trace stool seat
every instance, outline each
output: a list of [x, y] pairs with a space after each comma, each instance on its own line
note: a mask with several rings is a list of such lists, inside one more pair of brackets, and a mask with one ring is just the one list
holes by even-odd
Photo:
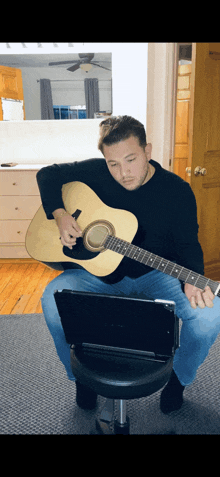
[[76, 379], [86, 386], [92, 389], [98, 394], [107, 398], [114, 399], [126, 400], [144, 397], [153, 394], [164, 386], [168, 380], [172, 371], [173, 361], [173, 357], [164, 362], [147, 360], [124, 356], [117, 356], [113, 353], [108, 353], [108, 355], [103, 354], [98, 356], [90, 352], [81, 346], [72, 345], [70, 354], [72, 371]]

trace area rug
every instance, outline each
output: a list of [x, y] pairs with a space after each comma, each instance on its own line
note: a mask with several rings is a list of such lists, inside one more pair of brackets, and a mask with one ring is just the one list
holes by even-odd
[[[58, 359], [53, 341], [45, 323], [43, 314], [31, 314], [27, 315], [0, 315], [0, 434], [17, 435], [80, 435], [89, 434], [95, 420], [105, 402], [104, 397], [98, 396], [98, 408], [94, 411], [84, 411], [77, 406], [75, 400], [75, 382], [68, 380], [63, 364]], [[220, 335], [211, 349], [208, 357], [198, 371], [196, 379], [191, 386], [187, 387], [184, 393], [184, 403], [181, 409], [166, 416], [162, 414], [159, 407], [161, 390], [149, 397], [127, 401], [127, 411], [130, 421], [130, 434], [161, 434], [174, 433], [179, 435], [220, 434]]]

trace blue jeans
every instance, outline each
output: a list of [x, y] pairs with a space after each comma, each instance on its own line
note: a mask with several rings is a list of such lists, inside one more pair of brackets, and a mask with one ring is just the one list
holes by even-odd
[[136, 279], [126, 277], [116, 284], [106, 284], [96, 277], [84, 270], [78, 269], [70, 269], [65, 271], [60, 275], [50, 282], [46, 288], [42, 298], [42, 307], [46, 322], [54, 341], [57, 353], [66, 370], [69, 379], [75, 380], [71, 370], [70, 361], [70, 346], [67, 344], [53, 294], [55, 290], [69, 289], [79, 291], [88, 291], [98, 293], [103, 293], [118, 296], [127, 296], [140, 298], [173, 300], [176, 304], [176, 314], [182, 321], [182, 325], [180, 337], [180, 347], [176, 350], [173, 367], [178, 378], [183, 386], [190, 385], [195, 378], [197, 370], [207, 356], [211, 347], [220, 331], [220, 300], [218, 296], [214, 298], [214, 308], [192, 309], [188, 300], [182, 290], [179, 280], [156, 270], [149, 273]]

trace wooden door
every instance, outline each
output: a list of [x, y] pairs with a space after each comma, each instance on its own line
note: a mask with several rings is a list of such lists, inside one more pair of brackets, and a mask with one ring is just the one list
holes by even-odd
[[184, 65], [178, 65], [177, 92], [176, 112], [175, 131], [175, 143], [174, 154], [173, 169], [174, 173], [178, 175], [188, 182], [190, 183], [190, 177], [185, 170], [192, 164], [189, 164], [189, 112], [190, 108], [191, 84], [191, 64]]
[[[189, 123], [189, 151], [188, 166], [191, 165], [191, 172], [190, 183], [196, 197], [198, 212], [199, 234], [199, 240], [203, 249], [205, 266], [205, 275], [216, 280], [220, 280], [220, 220], [219, 216], [220, 204], [220, 53], [213, 54], [212, 44], [206, 43], [194, 43], [192, 50], [191, 96], [190, 102]], [[195, 175], [195, 168], [201, 167], [199, 175]], [[220, 44], [216, 44], [216, 49], [220, 51]]]
[[[24, 97], [23, 92], [22, 77], [21, 70], [16, 68], [8, 67], [4, 66], [0, 66], [0, 98], [5, 98], [12, 99], [23, 100], [24, 116], [24, 120], [25, 118]], [[0, 99], [0, 120], [3, 120], [2, 104]]]

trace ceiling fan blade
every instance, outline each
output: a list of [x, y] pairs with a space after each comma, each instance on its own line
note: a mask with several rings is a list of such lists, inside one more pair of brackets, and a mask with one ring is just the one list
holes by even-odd
[[91, 64], [104, 69], [111, 71], [111, 69], [105, 67], [93, 62], [91, 62]]
[[51, 66], [56, 65], [69, 64], [78, 63], [78, 60], [74, 60], [70, 61], [63, 61], [55, 62], [51, 62], [47, 65]]
[[80, 66], [80, 62], [76, 63], [78, 64], [72, 66], [66, 69], [69, 71], [73, 72], [77, 70], [77, 68], [78, 70]]

